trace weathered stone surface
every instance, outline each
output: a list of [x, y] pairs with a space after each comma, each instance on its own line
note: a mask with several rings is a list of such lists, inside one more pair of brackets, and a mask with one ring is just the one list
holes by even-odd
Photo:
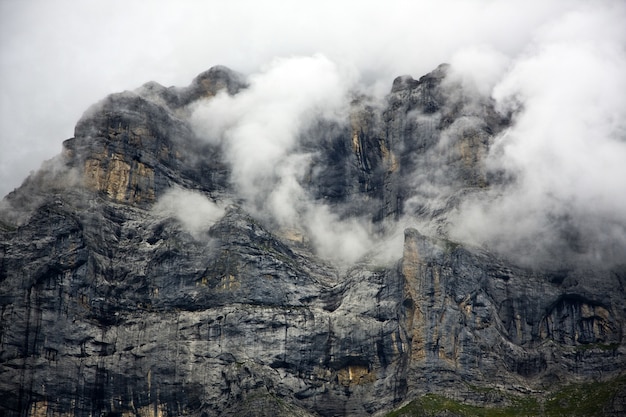
[[[422, 376], [411, 380], [417, 391], [422, 390], [421, 385], [446, 373], [451, 380], [459, 379], [472, 384], [513, 388], [520, 384], [537, 389], [547, 388], [542, 384], [548, 381], [582, 377], [599, 376], [610, 366], [618, 372], [626, 366], [621, 345], [624, 314], [623, 292], [611, 290], [621, 288], [624, 271], [587, 272], [583, 277], [572, 271], [560, 285], [550, 282], [544, 274], [513, 267], [486, 253], [476, 253], [457, 245], [421, 236], [416, 230], [407, 230], [402, 272], [405, 278], [405, 304], [407, 308], [407, 332], [412, 347], [411, 366], [416, 370], [411, 375]], [[610, 356], [612, 364], [603, 363]]]
[[[569, 382], [605, 381], [623, 374], [626, 364], [624, 336], [626, 272], [624, 268], [548, 271], [524, 269], [483, 250], [408, 229], [396, 262], [380, 265], [370, 256], [345, 270], [320, 259], [304, 238], [295, 239], [247, 213], [229, 185], [229, 166], [221, 159], [221, 148], [198, 141], [190, 128], [186, 106], [223, 90], [234, 95], [246, 85], [238, 75], [220, 66], [198, 76], [188, 88], [166, 88], [150, 82], [134, 92], [114, 94], [88, 110], [76, 126], [75, 137], [64, 142], [65, 152], [4, 199], [0, 220], [0, 411], [5, 416], [45, 415], [226, 416], [363, 416], [386, 412], [429, 392], [475, 405], [510, 404], [512, 396], [540, 397]], [[384, 109], [379, 110], [364, 97], [354, 101], [351, 117], [345, 123], [321, 121], [302, 134], [299, 146], [316, 154], [302, 187], [345, 217], [368, 215], [374, 229], [384, 220], [409, 215], [424, 221], [444, 220], [459, 194], [490, 185], [481, 162], [494, 133], [507, 124], [487, 100], [469, 105], [456, 86], [445, 83], [446, 65], [417, 80], [405, 76], [395, 80]], [[214, 202], [230, 203], [221, 219], [192, 235], [180, 221], [155, 211], [155, 202], [173, 186], [193, 191]], [[622, 390], [608, 399], [606, 413], [617, 416], [624, 406]], [[433, 201], [421, 183], [445, 187], [444, 201]]]
[[111, 95], [88, 110], [78, 123], [75, 130], [75, 137], [64, 142], [67, 164], [81, 171], [85, 186], [106, 196], [113, 201], [146, 206], [156, 200], [163, 191], [176, 184], [209, 190], [224, 189], [227, 179], [224, 165], [219, 163], [219, 158], [212, 157], [218, 150], [195, 140], [187, 123], [180, 119], [168, 108], [132, 92]]
[[[274, 397], [330, 416], [348, 408], [356, 414], [379, 409], [382, 405], [365, 401], [374, 391], [392, 400], [402, 392], [387, 391], [386, 385], [394, 381], [401, 355], [394, 344], [399, 331], [394, 299], [400, 296], [399, 276], [356, 269], [343, 283], [333, 282], [334, 271], [309, 256], [294, 252], [235, 207], [208, 231], [206, 242], [193, 241], [170, 222], [154, 222], [141, 210], [125, 206], [107, 206], [111, 212], [95, 213], [86, 206], [80, 207], [65, 202], [40, 208], [27, 224], [14, 233], [11, 245], [4, 247], [2, 267], [3, 285], [3, 309], [2, 370], [6, 377], [15, 373], [19, 378], [3, 378], [2, 393], [15, 399], [6, 405], [8, 411], [47, 405], [49, 411], [82, 415], [102, 410], [138, 413], [142, 407], [154, 407], [168, 414], [203, 411], [218, 415], [241, 400], [256, 404], [256, 396], [266, 393], [262, 403], [274, 404]], [[42, 226], [53, 235], [41, 237]]]

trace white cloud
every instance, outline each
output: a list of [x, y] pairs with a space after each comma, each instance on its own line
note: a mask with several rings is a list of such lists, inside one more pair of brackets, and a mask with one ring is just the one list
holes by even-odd
[[[524, 244], [533, 246], [525, 249], [529, 256], [539, 258], [557, 248], [566, 256], [563, 246], [572, 245], [571, 251], [583, 252], [602, 261], [620, 261], [615, 257], [626, 256], [626, 97], [616, 91], [626, 91], [626, 55], [623, 48], [626, 31], [609, 24], [626, 18], [626, 9], [614, 10], [590, 8], [564, 15], [542, 29], [527, 50], [517, 58], [509, 71], [494, 89], [493, 95], [504, 108], [521, 105], [511, 128], [498, 138], [489, 161], [492, 167], [514, 173], [517, 179], [515, 187], [487, 202], [468, 202], [461, 213], [455, 233], [459, 239], [485, 242], [495, 247], [509, 246], [508, 251], [520, 251]], [[577, 237], [568, 236], [573, 231], [581, 235]]]
[[350, 265], [357, 261], [374, 248], [374, 240], [365, 220], [354, 218], [343, 220], [333, 213], [328, 206], [321, 204], [313, 204], [308, 206], [305, 216], [305, 225], [318, 254], [341, 265]]
[[501, 78], [510, 62], [510, 58], [501, 52], [488, 45], [474, 45], [461, 49], [454, 54], [450, 59], [451, 69], [451, 73], [449, 77], [452, 81], [460, 81], [464, 88], [474, 90], [479, 94], [485, 96], [490, 96], [492, 90]]
[[348, 90], [354, 85], [351, 71], [342, 68], [320, 54], [308, 57], [293, 57], [274, 60], [260, 72], [249, 77], [249, 87], [235, 96], [222, 95], [196, 104], [191, 118], [196, 134], [212, 143], [221, 145], [232, 170], [231, 178], [248, 211], [283, 228], [303, 230], [320, 255], [339, 263], [352, 263], [371, 248], [371, 238], [365, 227], [356, 219], [342, 220], [326, 205], [313, 201], [300, 184], [309, 170], [312, 155], [298, 151], [299, 140], [311, 121], [318, 119], [347, 119]]
[[[410, 1], [403, 0], [350, 2], [323, 1], [288, 3], [279, 0], [253, 1], [204, 2], [189, 0], [165, 1], [117, 0], [76, 2], [71, 0], [34, 0], [26, 2], [0, 1], [0, 88], [1, 94], [0, 131], [0, 195], [19, 185], [29, 171], [38, 168], [42, 160], [58, 154], [61, 141], [72, 136], [74, 124], [87, 107], [112, 92], [134, 88], [152, 79], [165, 85], [187, 85], [194, 76], [214, 65], [222, 64], [244, 73], [254, 73], [276, 57], [305, 56], [321, 53], [341, 66], [353, 68], [361, 81], [380, 94], [388, 92], [393, 78], [401, 74], [422, 75], [465, 48], [480, 44], [511, 57], [523, 49], [541, 24], [578, 7], [582, 2], [533, 0], [498, 2], [484, 0]], [[593, 4], [599, 8], [616, 7], [612, 1]]]
[[225, 211], [223, 207], [217, 203], [213, 202], [201, 193], [196, 191], [173, 188], [162, 195], [154, 206], [152, 211], [155, 215], [175, 218], [181, 225], [183, 229], [198, 238], [208, 231], [208, 229], [224, 215]]
[[[235, 96], [222, 95], [197, 104], [191, 119], [198, 135], [214, 143], [221, 143], [232, 170], [232, 180], [239, 194], [250, 203], [252, 210], [266, 211], [268, 203], [274, 205], [273, 213], [278, 214], [282, 209], [277, 208], [277, 202], [284, 206], [285, 201], [295, 199], [302, 193], [296, 180], [307, 166], [305, 155], [293, 155], [300, 134], [310, 121], [318, 117], [334, 117], [345, 108], [347, 89], [352, 85], [348, 75], [324, 56], [296, 57], [276, 59], [262, 71], [249, 78], [250, 87]], [[280, 222], [292, 222], [290, 218], [279, 216], [275, 218]]]
[[[550, 242], [555, 216], [577, 225], [586, 233], [594, 227], [603, 232], [590, 240], [598, 251], [621, 240], [626, 210], [624, 193], [625, 80], [626, 6], [623, 1], [543, 0], [489, 1], [481, 0], [333, 2], [233, 1], [226, 2], [110, 0], [84, 2], [35, 0], [27, 2], [0, 2], [0, 194], [5, 195], [44, 160], [58, 154], [62, 140], [72, 136], [74, 124], [87, 107], [109, 93], [134, 88], [151, 79], [167, 85], [186, 86], [195, 75], [219, 63], [248, 75], [252, 87], [234, 98], [223, 95], [196, 110], [195, 121], [208, 140], [224, 144], [233, 169], [233, 179], [248, 202], [264, 213], [267, 208], [285, 227], [301, 220], [301, 216], [323, 217], [333, 232], [346, 226], [324, 210], [308, 208], [309, 198], [298, 183], [307, 166], [309, 155], [296, 152], [297, 137], [312, 115], [340, 113], [347, 90], [357, 87], [381, 96], [388, 92], [394, 77], [402, 74], [423, 75], [442, 62], [452, 62], [457, 79], [481, 93], [490, 92], [504, 111], [519, 105], [513, 127], [500, 137], [489, 158], [490, 166], [517, 174], [516, 189], [502, 189], [486, 203], [466, 203], [453, 231], [459, 238], [494, 244], [514, 234], [524, 242], [539, 236]], [[320, 225], [310, 227], [318, 241], [340, 241]], [[363, 226], [355, 225], [347, 235], [345, 247], [357, 246]]]

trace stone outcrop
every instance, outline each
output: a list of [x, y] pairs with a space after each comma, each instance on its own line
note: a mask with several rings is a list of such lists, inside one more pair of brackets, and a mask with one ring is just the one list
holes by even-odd
[[[521, 398], [550, 404], [551, 392], [572, 382], [605, 383], [621, 376], [626, 368], [624, 329], [626, 321], [626, 270], [620, 267], [550, 271], [525, 269], [484, 250], [407, 228], [396, 262], [380, 264], [370, 255], [348, 268], [322, 260], [304, 238], [288, 236], [248, 213], [229, 185], [230, 166], [221, 159], [221, 148], [196, 139], [188, 122], [188, 105], [224, 91], [232, 95], [247, 87], [240, 76], [220, 66], [203, 73], [187, 88], [166, 88], [151, 82], [133, 92], [113, 94], [87, 111], [76, 127], [75, 137], [64, 142], [64, 154], [4, 199], [0, 225], [0, 414], [7, 416], [114, 416], [359, 416], [384, 414], [426, 394], [434, 394], [478, 407], [511, 405]], [[304, 134], [300, 148], [317, 151], [301, 186], [344, 216], [370, 216], [372, 228], [405, 214], [427, 221], [443, 221], [453, 199], [467, 190], [486, 187], [492, 182], [481, 163], [492, 138], [509, 120], [497, 114], [488, 99], [468, 102], [459, 85], [446, 83], [446, 65], [417, 80], [406, 76], [395, 79], [384, 109], [379, 110], [363, 97], [354, 100], [352, 116], [345, 123], [321, 121]], [[212, 202], [228, 204], [221, 219], [191, 234], [178, 219], [155, 210], [155, 204], [172, 186], [192, 191]], [[609, 416], [625, 410], [626, 384], [615, 384], [602, 409]], [[431, 201], [419, 182], [445, 187], [444, 201]]]
[[220, 151], [197, 141], [185, 119], [184, 107], [198, 99], [212, 97], [222, 88], [233, 94], [245, 86], [238, 75], [222, 67], [216, 67], [198, 76], [189, 87], [183, 89], [171, 88], [167, 89], [155, 83], [148, 83], [134, 92], [114, 94], [90, 108], [76, 125], [74, 138], [65, 141], [64, 148], [68, 164], [82, 171], [84, 185], [88, 188], [104, 194], [113, 201], [145, 206], [155, 201], [162, 192], [176, 184], [194, 188], [199, 187], [214, 190], [226, 187], [227, 179], [224, 164], [212, 154]]
[[[583, 378], [601, 374], [607, 368], [623, 369], [624, 363], [619, 348], [623, 335], [623, 293], [611, 289], [622, 288], [625, 272], [608, 271], [582, 274], [574, 271], [565, 273], [561, 283], [550, 282], [549, 275], [516, 268], [489, 254], [470, 250], [451, 243], [422, 236], [410, 228], [406, 233], [402, 272], [405, 279], [404, 304], [407, 308], [407, 329], [412, 348], [412, 366], [418, 367], [413, 374], [430, 378], [435, 373], [449, 373], [451, 380], [458, 379], [480, 385], [487, 383], [511, 387], [527, 385], [529, 380], [534, 382]], [[410, 381], [416, 384], [416, 388], [427, 382], [416, 376]], [[614, 361], [611, 365], [602, 362], [609, 357]]]

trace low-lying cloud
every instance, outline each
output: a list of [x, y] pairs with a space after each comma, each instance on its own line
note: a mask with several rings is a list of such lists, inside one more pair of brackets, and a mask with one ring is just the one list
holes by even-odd
[[233, 97], [225, 93], [196, 104], [191, 119], [197, 135], [207, 141], [220, 146], [231, 169], [231, 180], [236, 193], [242, 199], [246, 209], [256, 216], [272, 223], [283, 229], [303, 230], [320, 255], [340, 262], [353, 262], [364, 254], [370, 247], [371, 238], [365, 226], [356, 219], [342, 220], [321, 202], [315, 202], [301, 185], [311, 166], [312, 156], [299, 147], [303, 132], [316, 120], [347, 120], [350, 89], [354, 86], [354, 79], [349, 69], [343, 68], [322, 55], [275, 59], [260, 72], [249, 77], [249, 87]]
[[514, 60], [493, 89], [493, 96], [502, 111], [515, 113], [512, 126], [496, 138], [487, 161], [490, 169], [505, 172], [514, 178], [513, 184], [492, 191], [490, 198], [469, 199], [461, 207], [451, 233], [460, 240], [480, 242], [508, 254], [524, 257], [526, 262], [543, 261], [556, 265], [565, 264], [577, 257], [586, 262], [612, 263], [626, 261], [626, 95], [615, 92], [626, 91], [626, 54], [624, 50], [625, 30], [609, 24], [617, 17], [607, 14], [617, 12], [626, 19], [624, 8], [609, 10], [589, 8], [567, 14], [541, 30], [527, 50]]
[[[0, 174], [4, 195], [68, 137], [80, 112], [109, 92], [133, 88], [152, 78], [163, 84], [185, 85], [194, 75], [219, 63], [245, 73], [250, 86], [233, 97], [223, 93], [193, 108], [192, 124], [202, 139], [220, 146], [231, 169], [232, 184], [249, 212], [284, 229], [302, 229], [321, 255], [353, 261], [374, 248], [380, 238], [367, 218], [346, 219], [331, 205], [314, 199], [303, 186], [316, 153], [300, 146], [303, 133], [317, 119], [348, 123], [348, 107], [354, 91], [372, 96], [372, 106], [383, 108], [394, 76], [408, 73], [417, 78], [444, 62], [451, 62], [450, 85], [462, 86], [468, 113], [443, 132], [436, 152], [445, 153], [458, 139], [459, 132], [481, 122], [473, 117], [491, 98], [503, 115], [512, 115], [510, 128], [494, 137], [484, 155], [485, 171], [507, 179], [504, 183], [493, 182], [489, 188], [461, 195], [448, 216], [449, 227], [430, 227], [419, 218], [420, 206], [432, 211], [450, 209], [449, 198], [455, 192], [441, 158], [425, 162], [429, 172], [417, 171], [402, 184], [414, 189], [404, 211], [416, 215], [401, 222], [420, 224], [429, 232], [484, 246], [528, 264], [569, 264], [574, 259], [607, 264], [626, 260], [626, 62], [626, 5], [621, 1], [525, 1], [495, 2], [490, 0], [414, 2], [394, 0], [353, 5], [334, 2], [302, 2], [297, 6], [278, 1], [262, 2], [184, 3], [189, 9], [172, 7], [170, 2], [154, 1], [149, 9], [138, 4], [54, 2], [1, 3], [2, 147]], [[222, 210], [203, 196], [178, 190], [163, 196], [155, 209], [175, 216], [188, 231], [205, 229]], [[191, 214], [180, 202], [189, 199], [200, 209]], [[70, 25], [64, 25], [69, 10], [77, 16]], [[100, 31], [105, 26], [116, 30]]]
[[[212, 143], [222, 145], [232, 169], [232, 180], [239, 194], [261, 211], [274, 201], [285, 201], [281, 193], [299, 193], [291, 181], [305, 163], [306, 155], [294, 155], [299, 134], [312, 121], [318, 118], [337, 117], [345, 109], [347, 92], [351, 84], [349, 77], [333, 62], [321, 55], [276, 59], [260, 72], [251, 76], [248, 81], [250, 86], [235, 96], [223, 93], [198, 105], [193, 114], [192, 121], [199, 136]], [[288, 216], [279, 216], [279, 221], [289, 221]]]
[[205, 236], [211, 226], [217, 222], [224, 214], [225, 210], [222, 204], [214, 202], [200, 192], [178, 188], [172, 188], [162, 195], [152, 209], [153, 215], [175, 218], [180, 224], [182, 229], [197, 238]]
[[[626, 16], [625, 8], [613, 6], [605, 8], [582, 7], [562, 15], [538, 28], [530, 43], [517, 55], [508, 55], [489, 44], [473, 45], [459, 49], [451, 58], [452, 66], [446, 81], [449, 94], [462, 94], [465, 108], [460, 111], [458, 120], [443, 131], [433, 152], [403, 184], [414, 188], [405, 211], [418, 217], [401, 220], [421, 224], [428, 233], [440, 233], [455, 240], [482, 245], [524, 264], [559, 268], [582, 262], [612, 264], [626, 259], [626, 96], [615, 92], [626, 91], [626, 54], [623, 48], [626, 32], [605, 22], [615, 22], [616, 15]], [[353, 68], [319, 55], [276, 59], [249, 79], [250, 87], [235, 96], [223, 94], [198, 105], [191, 118], [199, 136], [222, 147], [231, 166], [233, 184], [251, 212], [284, 228], [303, 228], [320, 255], [352, 262], [370, 251], [382, 236], [372, 232], [371, 218], [345, 220], [323, 201], [315, 201], [302, 186], [314, 156], [299, 148], [302, 133], [316, 119], [347, 120], [351, 91], [373, 92], [361, 82]], [[456, 185], [447, 178], [444, 152], [450, 152], [465, 130], [480, 129], [482, 109], [491, 100], [500, 114], [512, 117], [510, 127], [492, 139], [481, 160], [484, 170], [508, 179], [502, 183], [495, 181], [486, 189], [462, 195], [446, 218], [450, 222], [447, 226], [427, 224], [419, 216], [420, 206], [431, 212], [447, 210]], [[385, 97], [377, 97], [383, 107]]]

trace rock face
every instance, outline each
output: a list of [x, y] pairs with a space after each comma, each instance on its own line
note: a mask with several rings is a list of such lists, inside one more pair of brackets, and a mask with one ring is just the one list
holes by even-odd
[[[113, 94], [87, 111], [76, 127], [75, 137], [64, 142], [64, 153], [5, 198], [0, 225], [0, 411], [3, 416], [55, 415], [220, 416], [360, 416], [385, 413], [429, 392], [478, 406], [507, 404], [517, 397], [546, 398], [553, 389], [571, 382], [607, 381], [621, 376], [626, 368], [626, 268], [550, 271], [525, 269], [484, 250], [446, 240], [444, 235], [425, 236], [411, 227], [404, 232], [403, 250], [395, 255], [396, 262], [379, 264], [372, 255], [346, 268], [319, 258], [306, 238], [275, 229], [272, 224], [248, 213], [230, 186], [230, 166], [221, 159], [221, 147], [198, 140], [189, 123], [189, 105], [224, 91], [233, 96], [247, 87], [240, 75], [218, 66], [197, 77], [190, 87], [177, 89], [150, 83], [133, 92]], [[459, 85], [446, 82], [446, 65], [419, 79], [397, 77], [382, 111], [363, 98], [355, 99], [351, 116], [345, 123], [320, 122], [306, 135], [324, 137], [325, 141], [300, 143], [303, 149], [319, 148], [301, 185], [315, 198], [341, 211], [343, 217], [368, 215], [374, 226], [406, 215], [441, 223], [460, 194], [489, 186], [491, 180], [481, 163], [494, 135], [508, 124], [508, 118], [497, 114], [488, 99], [469, 102]], [[173, 188], [188, 190], [213, 203], [230, 201], [219, 220], [191, 233], [177, 217], [155, 210], [156, 203]], [[607, 398], [604, 413], [616, 415], [625, 408], [623, 388]], [[445, 187], [444, 199], [434, 201], [420, 184]]]
[[214, 96], [221, 88], [234, 93], [244, 86], [236, 74], [218, 66], [200, 75], [185, 89], [165, 88], [154, 83], [148, 83], [136, 91], [111, 95], [106, 100], [93, 106], [76, 125], [75, 137], [64, 142], [67, 164], [81, 171], [84, 185], [89, 189], [106, 195], [110, 200], [145, 207], [172, 185], [216, 190], [225, 188], [227, 177], [226, 169], [216, 156], [200, 159], [196, 156], [215, 151], [195, 140], [189, 124], [185, 122], [184, 107], [195, 100]]

